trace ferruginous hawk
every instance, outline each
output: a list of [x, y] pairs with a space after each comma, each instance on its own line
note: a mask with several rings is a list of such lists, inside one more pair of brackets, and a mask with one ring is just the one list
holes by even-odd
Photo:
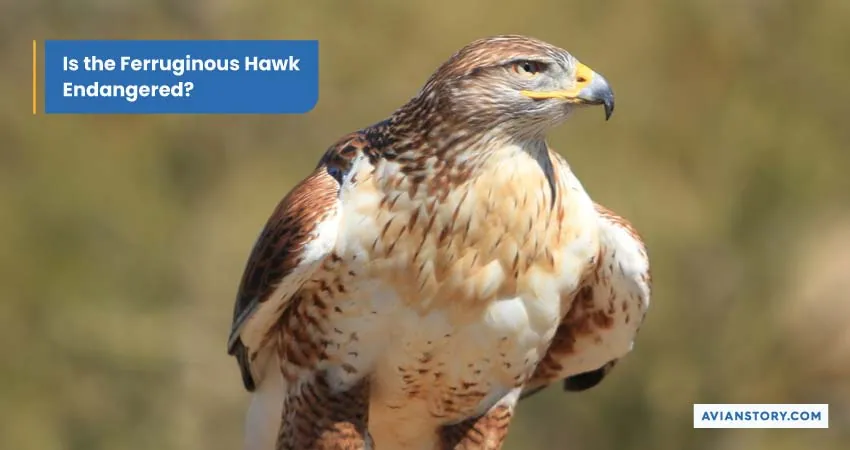
[[606, 80], [562, 49], [529, 37], [510, 35], [477, 40], [458, 51], [433, 74], [418, 94], [384, 121], [345, 136], [327, 150], [315, 170], [288, 193], [273, 212], [250, 254], [237, 296], [228, 351], [237, 358], [246, 389], [253, 394], [246, 421], [246, 450], [375, 449], [499, 449], [519, 398], [563, 378], [567, 389], [584, 389], [597, 383], [617, 360], [629, 352], [650, 300], [649, 261], [640, 237], [626, 220], [591, 200], [565, 160], [546, 145], [546, 133], [581, 105], [603, 105], [607, 119], [614, 109], [614, 96]]

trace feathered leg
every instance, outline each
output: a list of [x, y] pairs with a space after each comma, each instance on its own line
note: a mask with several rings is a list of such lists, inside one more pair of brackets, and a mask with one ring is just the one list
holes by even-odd
[[440, 450], [500, 450], [503, 444], [511, 421], [518, 396], [518, 392], [510, 395], [495, 405], [486, 413], [480, 417], [468, 419], [462, 422], [442, 428], [440, 432]]
[[281, 426], [275, 450], [373, 450], [373, 444], [368, 432], [369, 382], [365, 379], [345, 392], [334, 392], [329, 386], [323, 373], [299, 383], [291, 389], [284, 403]]

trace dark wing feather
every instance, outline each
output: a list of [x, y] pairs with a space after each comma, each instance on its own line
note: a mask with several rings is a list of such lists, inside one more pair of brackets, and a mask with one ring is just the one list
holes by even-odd
[[257, 240], [248, 259], [240, 284], [235, 302], [231, 332], [228, 342], [228, 353], [236, 357], [246, 390], [253, 391], [259, 382], [256, 378], [259, 372], [257, 367], [252, 367], [272, 328], [292, 297], [332, 251], [336, 242], [340, 220], [339, 201], [338, 196], [344, 167], [340, 167], [338, 159], [327, 157], [339, 147], [332, 147], [314, 172], [289, 192], [275, 209]]

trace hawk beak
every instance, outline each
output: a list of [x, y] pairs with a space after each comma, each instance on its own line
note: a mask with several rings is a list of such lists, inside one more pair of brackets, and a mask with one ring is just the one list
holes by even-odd
[[541, 100], [544, 99], [561, 99], [573, 104], [603, 105], [605, 113], [606, 120], [608, 120], [612, 114], [614, 109], [614, 94], [607, 81], [604, 77], [592, 70], [584, 64], [578, 63], [575, 74], [575, 84], [572, 89], [540, 92], [538, 91], [522, 91], [521, 93], [529, 98]]

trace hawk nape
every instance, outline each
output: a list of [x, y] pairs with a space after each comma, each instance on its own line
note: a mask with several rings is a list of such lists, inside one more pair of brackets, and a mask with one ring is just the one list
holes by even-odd
[[251, 252], [236, 299], [229, 353], [236, 356], [252, 400], [246, 419], [246, 450], [370, 449], [500, 449], [520, 396], [557, 381], [597, 383], [602, 379], [570, 378], [608, 366], [629, 353], [648, 306], [650, 293], [649, 261], [641, 238], [626, 220], [591, 200], [565, 160], [546, 145], [546, 134], [580, 107], [600, 104], [610, 117], [615, 99], [606, 80], [560, 48], [532, 38], [511, 35], [482, 39], [465, 46], [434, 72], [419, 93], [384, 121], [345, 136], [327, 150], [315, 170], [292, 189], [277, 206]]

